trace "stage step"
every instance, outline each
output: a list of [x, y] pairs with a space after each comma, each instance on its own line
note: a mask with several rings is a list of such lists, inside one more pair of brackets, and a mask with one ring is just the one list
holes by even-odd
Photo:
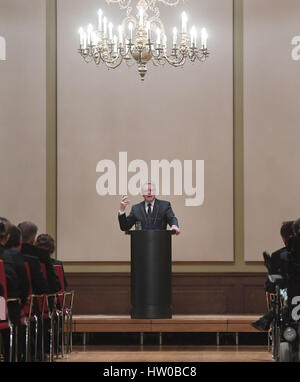
[[175, 315], [170, 319], [133, 319], [129, 316], [107, 315], [73, 315], [73, 332], [77, 333], [108, 332], [141, 332], [139, 333], [154, 332], [158, 333], [167, 332], [214, 332], [218, 333], [225, 332], [231, 332], [235, 333], [244, 332], [258, 332], [250, 324], [258, 319], [260, 315]]

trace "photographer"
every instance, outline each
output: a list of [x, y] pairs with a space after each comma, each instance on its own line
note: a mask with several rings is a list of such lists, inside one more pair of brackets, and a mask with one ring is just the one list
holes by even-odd
[[[283, 278], [282, 289], [287, 288], [289, 289], [290, 271], [291, 266], [290, 257], [290, 246], [294, 238], [294, 221], [286, 221], [288, 222], [283, 222], [280, 230], [280, 234], [284, 244], [284, 247], [274, 252], [266, 265], [268, 269], [268, 275], [281, 275]], [[255, 322], [251, 323], [252, 326], [258, 330], [263, 331], [269, 330], [272, 321], [274, 316], [272, 309], [265, 314], [265, 315]], [[265, 291], [271, 293], [275, 293], [275, 289], [274, 285], [270, 281], [267, 276], [264, 287]], [[299, 231], [300, 229], [300, 223], [299, 225]], [[300, 239], [299, 242], [300, 245]]]
[[296, 296], [300, 296], [300, 218], [293, 223], [293, 235], [290, 239], [288, 243], [289, 258], [288, 273], [287, 287], [288, 293], [288, 303], [290, 304], [292, 298]]

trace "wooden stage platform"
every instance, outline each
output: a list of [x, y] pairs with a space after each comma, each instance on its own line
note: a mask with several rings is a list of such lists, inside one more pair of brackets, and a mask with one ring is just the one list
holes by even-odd
[[215, 332], [217, 336], [217, 345], [219, 341], [219, 333], [236, 333], [236, 344], [238, 344], [238, 333], [245, 332], [257, 332], [257, 330], [251, 326], [251, 322], [255, 321], [260, 317], [257, 315], [175, 315], [170, 319], [133, 319], [129, 316], [107, 315], [73, 315], [73, 333], [83, 333], [85, 342], [85, 334], [95, 332], [137, 332], [141, 333], [141, 345], [143, 342], [143, 333], [147, 333], [151, 332], [160, 334], [160, 344], [161, 342], [161, 333], [168, 332], [180, 332], [182, 333], [197, 332], [201, 333], [206, 332]]

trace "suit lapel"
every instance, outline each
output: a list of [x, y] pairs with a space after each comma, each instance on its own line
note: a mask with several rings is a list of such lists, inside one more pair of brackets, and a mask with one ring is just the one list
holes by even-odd
[[145, 202], [141, 202], [140, 205], [140, 210], [141, 214], [143, 217], [146, 223], [147, 221], [147, 217], [145, 209]]
[[154, 223], [152, 224], [155, 224], [158, 216], [159, 208], [159, 200], [155, 199], [155, 201], [153, 209], [152, 216], [154, 220]]

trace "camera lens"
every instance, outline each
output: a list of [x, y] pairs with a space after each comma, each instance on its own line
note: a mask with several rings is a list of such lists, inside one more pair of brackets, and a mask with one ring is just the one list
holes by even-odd
[[295, 340], [296, 338], [296, 333], [295, 329], [291, 327], [288, 327], [284, 330], [283, 335], [284, 339], [289, 342], [291, 342]]

